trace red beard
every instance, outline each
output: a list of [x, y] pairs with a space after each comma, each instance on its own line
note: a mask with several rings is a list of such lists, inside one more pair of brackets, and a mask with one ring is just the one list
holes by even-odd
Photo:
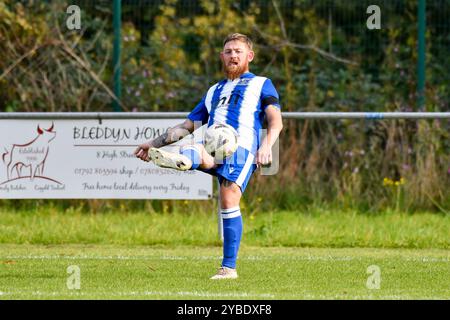
[[223, 63], [223, 71], [228, 79], [229, 79], [233, 80], [240, 77], [243, 73], [245, 73], [247, 69], [245, 65], [230, 65], [228, 66]]

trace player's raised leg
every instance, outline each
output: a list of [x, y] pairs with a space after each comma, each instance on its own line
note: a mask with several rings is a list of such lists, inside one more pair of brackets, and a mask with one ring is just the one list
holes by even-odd
[[215, 165], [213, 157], [208, 154], [202, 144], [194, 144], [181, 147], [180, 149], [180, 153], [169, 152], [158, 148], [149, 148], [149, 158], [158, 166], [166, 168], [171, 168], [182, 171], [190, 170], [194, 170], [199, 168], [207, 170], [213, 168]]

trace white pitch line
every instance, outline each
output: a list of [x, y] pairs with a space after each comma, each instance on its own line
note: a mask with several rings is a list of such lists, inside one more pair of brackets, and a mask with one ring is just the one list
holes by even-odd
[[[148, 296], [167, 296], [213, 298], [245, 298], [274, 299], [277, 297], [273, 294], [233, 293], [228, 293], [200, 292], [196, 291], [192, 292], [184, 291], [175, 292], [165, 291], [141, 291], [119, 292], [85, 292], [81, 291], [67, 292], [60, 292], [54, 291], [50, 292], [34, 291], [13, 291], [11, 292], [0, 292], [0, 296], [19, 296], [28, 295], [40, 297], [62, 297], [66, 296], [77, 297], [85, 297], [89, 296], [104, 297], [125, 297]], [[329, 300], [331, 299], [344, 300], [348, 299], [353, 300], [407, 300], [416, 299], [418, 298], [408, 295], [345, 295], [341, 294], [329, 295], [304, 293], [306, 294], [296, 294], [280, 295], [282, 296], [277, 298], [298, 300], [302, 299], [315, 300]], [[419, 299], [442, 300], [448, 300], [448, 297], [438, 296], [424, 296]]]
[[[302, 299], [321, 300], [323, 299], [328, 300], [332, 299], [343, 300], [347, 299], [352, 300], [417, 300], [417, 298], [409, 295], [347, 295], [341, 294], [329, 295], [317, 294], [319, 295], [305, 293], [307, 294], [301, 295], [290, 295], [284, 296], [284, 298], [295, 299]], [[424, 299], [437, 300], [448, 300], [448, 297], [425, 296], [418, 298], [422, 300]]]
[[84, 292], [80, 291], [68, 292], [58, 292], [26, 291], [14, 291], [10, 292], [0, 292], [0, 296], [28, 295], [45, 297], [56, 296], [94, 296], [117, 297], [142, 296], [171, 296], [192, 297], [215, 298], [247, 298], [274, 299], [276, 295], [268, 294], [238, 293], [220, 293], [195, 291], [191, 292], [185, 291], [174, 292], [154, 291], [149, 291], [113, 292]]
[[[8, 255], [6, 256], [0, 256], [0, 260], [28, 260], [26, 259], [35, 260], [97, 260], [220, 260], [222, 256], [133, 256], [113, 255], [109, 256], [79, 255], [72, 256], [64, 255]], [[369, 257], [359, 257], [341, 256], [337, 257], [333, 256], [301, 256], [297, 257], [287, 256], [244, 256], [239, 258], [239, 260], [256, 261], [269, 261], [273, 260], [294, 261], [360, 261], [364, 259], [381, 259], [383, 258]], [[403, 261], [422, 262], [450, 262], [450, 258], [424, 257], [401, 257]]]

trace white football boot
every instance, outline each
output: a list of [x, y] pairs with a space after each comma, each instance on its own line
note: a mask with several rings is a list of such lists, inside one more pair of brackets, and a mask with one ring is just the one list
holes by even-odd
[[156, 165], [165, 168], [170, 168], [178, 170], [183, 171], [189, 170], [192, 166], [192, 161], [187, 157], [181, 154], [177, 153], [168, 152], [157, 148], [150, 148], [148, 153], [149, 155], [149, 160], [153, 161]]
[[234, 279], [238, 278], [238, 275], [236, 269], [233, 269], [225, 267], [220, 267], [217, 273], [217, 274], [210, 278], [211, 280], [230, 279]]

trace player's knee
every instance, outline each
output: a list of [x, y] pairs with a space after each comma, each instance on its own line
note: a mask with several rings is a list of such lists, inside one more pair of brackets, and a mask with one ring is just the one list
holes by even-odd
[[220, 191], [221, 207], [224, 209], [233, 207], [238, 206], [240, 201], [241, 195], [241, 191], [239, 186], [235, 183], [228, 180], [224, 180], [221, 185]]

